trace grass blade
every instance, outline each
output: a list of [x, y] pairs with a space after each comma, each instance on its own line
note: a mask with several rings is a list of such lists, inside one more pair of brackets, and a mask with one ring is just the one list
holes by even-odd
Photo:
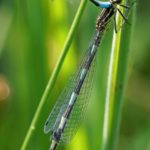
[[30, 126], [28, 130], [24, 140], [21, 147], [21, 150], [25, 150], [26, 149], [28, 144], [30, 140], [34, 130], [36, 126], [36, 124], [40, 114], [45, 102], [50, 94], [53, 88], [59, 73], [63, 63], [68, 51], [70, 46], [75, 33], [76, 29], [78, 25], [82, 15], [87, 2], [87, 0], [82, 0], [79, 6], [78, 10], [76, 14], [73, 22], [68, 35], [61, 54], [57, 64], [50, 78], [45, 90], [41, 99], [35, 113]]
[[[129, 20], [132, 24], [132, 26], [127, 25], [125, 25], [129, 27], [122, 27], [125, 29], [121, 29], [116, 35], [115, 30], [114, 32], [112, 46], [111, 55], [110, 60], [108, 77], [107, 82], [107, 87], [105, 103], [104, 121], [103, 128], [103, 140], [102, 149], [105, 150], [111, 150], [116, 149], [116, 143], [118, 138], [118, 134], [122, 109], [123, 96], [125, 85], [126, 78], [127, 74], [127, 67], [129, 58], [130, 48], [130, 43], [132, 35], [133, 23], [135, 16], [134, 17], [135, 12], [135, 8], [131, 8], [133, 9], [130, 15], [130, 19]], [[122, 22], [122, 18], [117, 14], [117, 24], [121, 24], [119, 23]], [[122, 1], [125, 2], [125, 1], [126, 0]]]

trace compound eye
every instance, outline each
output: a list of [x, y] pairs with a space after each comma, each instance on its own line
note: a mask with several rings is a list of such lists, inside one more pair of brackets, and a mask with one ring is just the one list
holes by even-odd
[[115, 0], [117, 4], [118, 3], [121, 3], [123, 1], [121, 0]]
[[112, 3], [117, 3], [119, 4], [123, 1], [121, 0], [111, 0]]

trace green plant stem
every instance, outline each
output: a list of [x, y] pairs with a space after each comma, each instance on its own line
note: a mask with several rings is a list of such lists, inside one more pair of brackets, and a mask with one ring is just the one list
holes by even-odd
[[[132, 10], [132, 14], [130, 14], [130, 21], [132, 24], [132, 26], [129, 27], [124, 29], [122, 29], [116, 34], [114, 31], [110, 60], [108, 76], [107, 82], [107, 86], [105, 104], [104, 120], [103, 129], [103, 142], [102, 149], [105, 150], [112, 150], [116, 149], [116, 141], [117, 143], [121, 114], [122, 110], [123, 96], [126, 80], [127, 72], [127, 68], [130, 49], [131, 33], [133, 26], [133, 17], [134, 10]], [[122, 22], [122, 18], [117, 13], [117, 26]], [[122, 2], [124, 3], [126, 1], [125, 0]]]
[[60, 56], [53, 72], [51, 76], [44, 92], [38, 106], [34, 115], [30, 126], [28, 130], [24, 140], [21, 147], [21, 150], [23, 150], [27, 149], [27, 146], [30, 140], [34, 130], [36, 128], [36, 124], [43, 107], [53, 88], [57, 79], [59, 73], [63, 64], [65, 58], [68, 52], [70, 46], [72, 42], [73, 38], [75, 34], [75, 32], [80, 21], [82, 15], [84, 11], [85, 7], [87, 3], [87, 0], [82, 0], [80, 3], [79, 7], [76, 14], [71, 27], [67, 37], [66, 41], [62, 50], [62, 52]]

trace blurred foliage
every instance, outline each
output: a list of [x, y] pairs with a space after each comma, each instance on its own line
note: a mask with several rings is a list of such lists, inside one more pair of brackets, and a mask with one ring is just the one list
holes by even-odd
[[[19, 150], [34, 113], [45, 87], [51, 73], [57, 60], [64, 42], [71, 23], [79, 3], [79, 1], [67, 0], [62, 1], [56, 0], [43, 1], [41, 0], [27, 0], [23, 1], [17, 0], [0, 0], [0, 74], [7, 81], [10, 91], [10, 96], [6, 99], [0, 100], [0, 149], [5, 150]], [[132, 46], [132, 51], [129, 68], [128, 79], [128, 84], [126, 89], [120, 134], [118, 145], [118, 150], [142, 150], [140, 149], [149, 150], [150, 148], [150, 122], [149, 118], [150, 112], [150, 58], [149, 28], [150, 24], [149, 15], [149, 8], [150, 2], [147, 0], [137, 2], [137, 18]], [[104, 106], [105, 87], [104, 80], [106, 80], [107, 68], [109, 61], [109, 56], [112, 33], [110, 29], [105, 35], [101, 46], [97, 56], [97, 64], [95, 74], [94, 85], [86, 118], [79, 131], [72, 142], [70, 144], [59, 148], [68, 150], [66, 149], [94, 150], [101, 149], [102, 133], [102, 126]], [[76, 67], [82, 58], [83, 50], [85, 51], [94, 30], [96, 17], [99, 12], [99, 9], [89, 3], [88, 4], [81, 21], [80, 26], [76, 32], [76, 36], [69, 53], [66, 59], [56, 85], [48, 102], [46, 102], [45, 107], [38, 121], [38, 125], [30, 142], [28, 148], [30, 150], [36, 149], [34, 150], [48, 149], [50, 143], [49, 140], [49, 135], [44, 135], [43, 130], [43, 125], [48, 114], [53, 106], [67, 79], [76, 69]]]

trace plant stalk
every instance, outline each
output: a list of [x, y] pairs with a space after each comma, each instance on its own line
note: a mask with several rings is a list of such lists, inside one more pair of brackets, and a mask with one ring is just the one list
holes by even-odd
[[43, 107], [46, 101], [51, 93], [53, 88], [55, 84], [59, 73], [61, 69], [65, 58], [68, 52], [69, 48], [71, 44], [77, 28], [81, 19], [81, 17], [84, 11], [85, 7], [87, 3], [87, 0], [81, 0], [79, 7], [77, 11], [74, 19], [69, 32], [67, 37], [61, 54], [56, 65], [52, 74], [50, 78], [43, 94], [38, 106], [34, 115], [30, 126], [27, 132], [24, 140], [21, 147], [21, 150], [26, 150], [34, 130], [35, 130], [37, 121], [38, 121], [39, 116], [41, 113]]
[[[102, 150], [112, 150], [116, 149], [116, 145], [118, 138], [119, 133], [121, 116], [122, 110], [123, 99], [124, 91], [126, 85], [127, 71], [130, 53], [130, 46], [132, 34], [132, 32], [134, 24], [133, 22], [135, 17], [133, 14], [135, 13], [135, 9], [133, 5], [129, 19], [129, 22], [133, 24], [131, 25], [126, 25], [125, 27], [121, 28], [119, 32], [116, 34], [114, 30], [112, 45], [112, 48], [110, 56], [109, 71], [108, 73], [107, 84], [106, 96], [105, 103], [104, 122], [103, 127], [103, 135]], [[120, 16], [118, 12], [117, 17], [117, 26], [123, 21], [121, 16]], [[127, 0], [123, 0], [124, 5], [126, 1]], [[119, 7], [120, 10], [123, 11], [123, 9]]]

